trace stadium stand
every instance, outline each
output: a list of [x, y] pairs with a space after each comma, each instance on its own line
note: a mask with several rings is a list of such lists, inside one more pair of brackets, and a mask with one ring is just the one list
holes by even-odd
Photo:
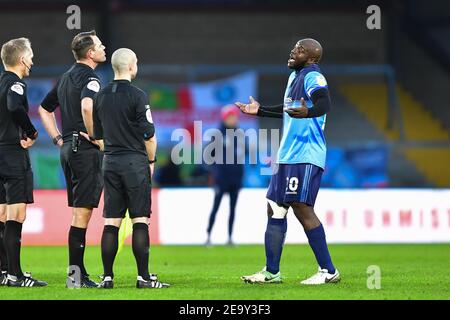
[[[426, 108], [426, 107], [413, 98], [404, 88], [399, 87], [397, 88], [404, 131], [404, 137], [407, 141], [418, 142], [428, 141], [429, 142], [444, 142], [450, 140], [450, 134], [444, 127], [440, 121], [434, 117]], [[387, 96], [386, 87], [382, 85], [345, 85], [341, 87], [341, 91], [352, 104], [390, 140], [399, 140], [399, 134], [398, 127], [391, 129], [387, 127], [387, 120], [389, 113], [389, 108], [387, 104]], [[448, 159], [450, 159], [450, 148], [444, 146], [435, 148], [425, 147], [406, 147], [402, 149], [406, 156], [425, 177], [434, 185], [441, 187], [450, 186], [450, 175], [448, 169]]]
[[[387, 29], [372, 31], [364, 27], [365, 21], [355, 8], [348, 8], [336, 14], [332, 9], [315, 14], [313, 9], [297, 20], [298, 14], [287, 10], [281, 10], [274, 14], [267, 10], [237, 10], [232, 12], [213, 10], [187, 10], [181, 13], [165, 8], [154, 10], [150, 8], [109, 11], [107, 24], [122, 28], [108, 28], [100, 11], [96, 13], [94, 5], [83, 11], [83, 29], [96, 28], [105, 40], [107, 53], [120, 46], [132, 47], [138, 55], [141, 66], [139, 80], [166, 83], [175, 83], [213, 79], [227, 76], [222, 73], [197, 75], [191, 72], [189, 66], [208, 66], [233, 64], [252, 65], [280, 66], [281, 73], [259, 73], [258, 99], [266, 104], [279, 104], [285, 86], [288, 70], [284, 73], [282, 69], [292, 45], [301, 37], [307, 36], [316, 38], [322, 42], [324, 49], [323, 63], [329, 65], [384, 65], [389, 62]], [[329, 77], [330, 88], [334, 103], [334, 109], [328, 120], [326, 132], [330, 147], [352, 149], [359, 144], [387, 145], [389, 186], [441, 186], [443, 182], [438, 182], [427, 168], [432, 171], [437, 164], [422, 160], [420, 155], [424, 145], [402, 146], [398, 143], [399, 133], [397, 128], [387, 129], [386, 124], [392, 112], [389, 108], [384, 78], [380, 77], [373, 82], [368, 82], [360, 76], [345, 75]], [[445, 143], [449, 141], [450, 119], [450, 109], [442, 106], [450, 100], [450, 92], [447, 87], [448, 75], [422, 46], [418, 45], [406, 33], [402, 33], [398, 45], [401, 57], [393, 64], [399, 85], [398, 96], [405, 139], [425, 143], [439, 141]], [[14, 29], [0, 28], [0, 39], [22, 36], [29, 36], [35, 49], [35, 77], [55, 78], [73, 61], [68, 42], [76, 31], [56, 27], [65, 23], [66, 16], [61, 14], [56, 8], [42, 6], [38, 15], [34, 12], [25, 10], [19, 15], [11, 15], [7, 9], [0, 12], [0, 21], [6, 25], [16, 25]], [[145, 71], [145, 65], [185, 65], [186, 70], [178, 73], [153, 74]], [[39, 155], [32, 155], [38, 176], [39, 186], [51, 187], [43, 182], [52, 168], [42, 164], [46, 160]], [[259, 125], [263, 128], [276, 128], [280, 126], [280, 122], [262, 120]], [[436, 152], [442, 152], [442, 163], [448, 162], [446, 146], [438, 145]], [[47, 182], [52, 186], [57, 186], [62, 182], [59, 177]], [[445, 34], [445, 27], [440, 26], [437, 31]], [[44, 155], [48, 146], [42, 145]], [[353, 113], [354, 107], [361, 112]], [[294, 29], [291, 23], [297, 21]]]

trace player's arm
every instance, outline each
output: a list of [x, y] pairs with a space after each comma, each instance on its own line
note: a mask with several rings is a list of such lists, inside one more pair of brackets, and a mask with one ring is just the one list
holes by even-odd
[[153, 135], [150, 139], [146, 140], [144, 140], [145, 146], [148, 156], [150, 166], [151, 174], [153, 177], [154, 169], [154, 164], [156, 161], [156, 157], [157, 143], [156, 134], [153, 134]]
[[151, 112], [150, 107], [147, 103], [148, 99], [145, 93], [142, 92], [137, 99], [135, 106], [136, 108], [136, 119], [138, 124], [138, 128], [141, 135], [144, 141], [150, 165], [151, 174], [153, 175], [154, 167], [154, 162], [156, 162], [157, 139], [156, 138], [154, 125]]
[[328, 113], [331, 109], [331, 105], [327, 82], [324, 76], [320, 72], [314, 71], [307, 74], [304, 79], [304, 89], [308, 97], [314, 105], [310, 108], [308, 108], [303, 98], [301, 100], [301, 106], [299, 107], [289, 108], [285, 110], [291, 117], [296, 118], [309, 118], [320, 117]]
[[241, 102], [236, 102], [235, 104], [243, 113], [251, 115], [256, 115], [260, 117], [264, 117], [283, 118], [283, 105], [269, 106], [261, 106], [259, 102], [255, 100], [252, 96], [249, 96], [250, 102], [251, 103], [245, 104]]
[[105, 150], [104, 149], [103, 132], [103, 127], [102, 123], [98, 114], [98, 105], [97, 100], [98, 99], [94, 98], [93, 111], [93, 130], [94, 134], [93, 136], [94, 138], [97, 142], [99, 146], [101, 151]]
[[313, 106], [310, 108], [307, 107], [306, 103], [302, 97], [301, 102], [301, 107], [291, 108], [286, 109], [286, 111], [291, 117], [296, 118], [309, 118], [320, 117], [328, 113], [331, 109], [331, 102], [328, 90], [327, 88], [321, 88], [311, 93], [311, 101], [313, 102]]
[[86, 97], [81, 100], [81, 112], [84, 124], [87, 130], [88, 136], [90, 137], [94, 137], [93, 122], [93, 102], [92, 98]]
[[308, 109], [307, 118], [320, 117], [328, 113], [331, 109], [331, 101], [328, 89], [326, 88], [322, 88], [313, 92], [311, 96], [311, 99], [313, 103], [313, 107], [312, 107]]
[[257, 116], [262, 117], [282, 118], [283, 116], [283, 104], [279, 104], [281, 105], [267, 106], [260, 106], [258, 110]]
[[[136, 100], [135, 104], [136, 120], [138, 125], [138, 129], [140, 134], [145, 141], [147, 141], [153, 137], [155, 133], [155, 129], [150, 108], [147, 96], [144, 92], [140, 92]], [[150, 158], [151, 161], [154, 158]]]
[[96, 145], [100, 147], [100, 143], [99, 143], [94, 139], [93, 118], [93, 101], [94, 97], [100, 90], [100, 83], [99, 79], [91, 77], [88, 80], [86, 84], [82, 89], [80, 98], [81, 100], [81, 112], [83, 120], [87, 133], [81, 132], [80, 133], [84, 138]]
[[12, 119], [16, 125], [20, 127], [24, 133], [24, 137], [22, 137], [21, 142], [22, 147], [26, 149], [32, 146], [34, 142], [38, 135], [37, 131], [31, 122], [26, 110], [24, 100], [26, 99], [24, 87], [18, 83], [14, 83], [8, 91], [7, 96], [7, 110], [11, 113]]
[[57, 93], [57, 84], [47, 95], [42, 102], [38, 109], [38, 112], [45, 129], [48, 134], [52, 139], [52, 140], [55, 145], [62, 146], [63, 142], [61, 134], [58, 128], [54, 112], [59, 105]]

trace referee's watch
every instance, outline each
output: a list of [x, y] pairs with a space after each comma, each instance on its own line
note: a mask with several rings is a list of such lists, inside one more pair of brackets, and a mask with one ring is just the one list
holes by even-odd
[[57, 136], [52, 139], [53, 144], [55, 145], [59, 144], [58, 143], [62, 138], [62, 137], [59, 133]]
[[149, 164], [153, 164], [153, 163], [157, 162], [157, 159], [155, 155], [155, 158], [153, 160], [149, 160]]

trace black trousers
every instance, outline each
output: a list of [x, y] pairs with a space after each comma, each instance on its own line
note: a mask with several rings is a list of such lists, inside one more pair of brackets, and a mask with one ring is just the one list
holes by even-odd
[[215, 193], [214, 202], [212, 210], [210, 214], [208, 226], [207, 231], [209, 235], [212, 230], [215, 221], [216, 215], [220, 205], [222, 198], [225, 193], [228, 193], [230, 198], [230, 209], [228, 225], [228, 234], [231, 239], [232, 234], [235, 216], [235, 210], [240, 189], [240, 186], [229, 186], [225, 187], [223, 186], [217, 185], [215, 189]]

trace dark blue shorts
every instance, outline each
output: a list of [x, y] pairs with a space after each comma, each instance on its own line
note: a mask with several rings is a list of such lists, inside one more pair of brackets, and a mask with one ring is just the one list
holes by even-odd
[[304, 203], [310, 206], [314, 206], [320, 185], [323, 169], [317, 166], [310, 164], [279, 164], [278, 171], [272, 176], [267, 194], [267, 198], [279, 204], [284, 204], [293, 202], [300, 203]]

